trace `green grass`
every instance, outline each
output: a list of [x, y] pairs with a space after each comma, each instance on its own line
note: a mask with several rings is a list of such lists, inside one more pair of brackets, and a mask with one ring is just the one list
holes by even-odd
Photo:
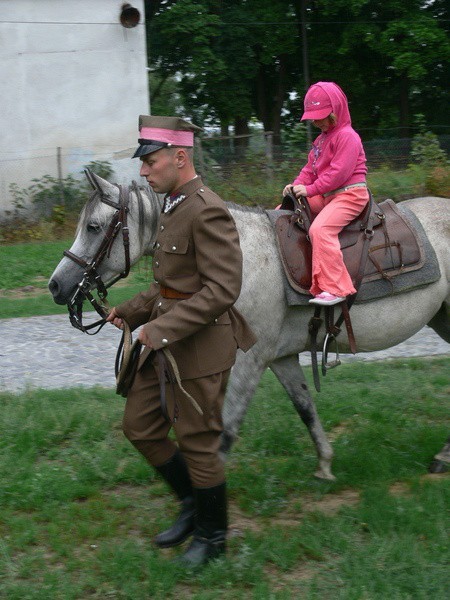
[[327, 375], [321, 394], [314, 394], [319, 411], [335, 448], [335, 484], [314, 480], [315, 453], [305, 429], [271, 371], [265, 373], [226, 466], [230, 496], [231, 534], [227, 556], [196, 575], [181, 572], [171, 561], [181, 549], [158, 551], [151, 544], [151, 537], [170, 522], [177, 509], [167, 489], [121, 434], [121, 420], [124, 400], [106, 389], [30, 390], [23, 394], [0, 394], [0, 598], [19, 599], [154, 598], [237, 599], [346, 599], [365, 600], [405, 599], [443, 600], [449, 596], [447, 511], [449, 504], [449, 477], [426, 475], [428, 465], [448, 435], [449, 358], [434, 358], [345, 365]]
[[[8, 246], [4, 245], [0, 247], [0, 255], [2, 267], [2, 274], [0, 294], [0, 318], [11, 318], [37, 316], [67, 313], [67, 307], [55, 304], [47, 287], [48, 281], [55, 268], [62, 257], [63, 250], [71, 246], [71, 240], [64, 241], [21, 243]], [[150, 264], [146, 259], [142, 259], [138, 264], [134, 266], [128, 278], [118, 283], [108, 291], [108, 300], [111, 306], [130, 298], [136, 293], [145, 288], [152, 279]], [[90, 310], [89, 305], [85, 310]]]

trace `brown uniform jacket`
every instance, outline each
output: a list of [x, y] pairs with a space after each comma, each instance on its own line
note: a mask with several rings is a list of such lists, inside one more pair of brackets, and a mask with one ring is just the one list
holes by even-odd
[[[209, 375], [229, 369], [234, 364], [237, 347], [247, 351], [255, 342], [255, 337], [242, 316], [233, 306], [240, 293], [242, 276], [242, 255], [235, 223], [224, 202], [197, 177], [186, 184], [178, 191], [187, 197], [170, 212], [161, 215], [153, 262], [154, 281], [148, 289], [116, 307], [117, 314], [128, 322], [133, 330], [143, 324], [154, 348], [159, 349], [166, 346], [170, 349], [177, 363], [182, 379], [192, 379]], [[160, 294], [160, 286], [168, 287], [180, 292], [193, 294], [190, 298], [181, 300], [165, 299]], [[146, 348], [141, 355], [139, 367], [144, 363], [150, 351]]]

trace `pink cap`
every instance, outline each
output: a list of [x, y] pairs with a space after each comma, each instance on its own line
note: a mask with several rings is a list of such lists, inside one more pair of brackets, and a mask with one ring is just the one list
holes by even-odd
[[324, 89], [319, 85], [315, 84], [310, 87], [307, 92], [304, 101], [304, 113], [300, 120], [320, 120], [329, 116], [333, 110], [332, 104], [330, 98]]
[[184, 131], [152, 127], [143, 127], [140, 131], [141, 137], [174, 145], [181, 146], [192, 147], [194, 144], [194, 133], [191, 131]]
[[140, 115], [139, 120], [139, 132], [140, 130], [139, 146], [133, 156], [133, 158], [144, 156], [162, 149], [162, 148], [174, 146], [185, 147], [194, 147], [194, 133], [202, 131], [201, 128], [187, 121], [178, 117]]

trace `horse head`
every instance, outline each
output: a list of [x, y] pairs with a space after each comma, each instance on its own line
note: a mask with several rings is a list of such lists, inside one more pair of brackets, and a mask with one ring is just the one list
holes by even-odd
[[[114, 185], [86, 169], [86, 176], [93, 189], [93, 193], [81, 212], [74, 242], [56, 268], [51, 277], [48, 286], [56, 304], [68, 304], [84, 281], [89, 290], [103, 286], [108, 287], [121, 276], [126, 276], [130, 266], [145, 254], [151, 254], [160, 212], [160, 199], [150, 188], [139, 188], [134, 182], [131, 188]], [[90, 282], [85, 282], [88, 274]]]

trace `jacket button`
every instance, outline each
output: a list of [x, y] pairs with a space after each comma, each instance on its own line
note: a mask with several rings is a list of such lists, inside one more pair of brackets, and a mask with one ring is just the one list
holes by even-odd
[[172, 251], [175, 251], [177, 249], [176, 246], [172, 246]]
[[159, 302], [158, 305], [158, 307], [161, 307], [162, 306], [162, 302]]
[[165, 229], [163, 224], [162, 226], [161, 224], [160, 229], [162, 231]]
[[204, 189], [202, 188], [199, 189], [200, 192], [204, 192]]
[[157, 261], [154, 263], [156, 267], [159, 267], [159, 262]]
[[165, 338], [164, 337], [161, 341], [162, 344], [164, 345], [168, 344], [168, 340]]
[[157, 243], [156, 246], [157, 249], [161, 248], [160, 247], [160, 243]]

